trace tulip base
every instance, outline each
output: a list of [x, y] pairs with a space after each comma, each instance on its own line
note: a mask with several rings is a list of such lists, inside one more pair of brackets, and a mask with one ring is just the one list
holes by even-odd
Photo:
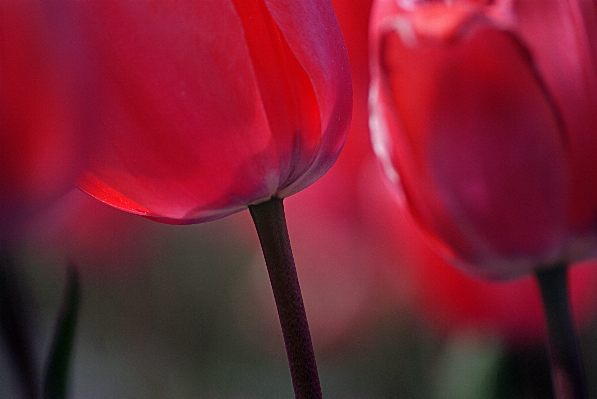
[[317, 368], [304, 306], [287, 229], [282, 198], [273, 198], [263, 203], [249, 206], [250, 212], [257, 230], [267, 267], [282, 330], [296, 399], [318, 399], [322, 396]]
[[546, 315], [549, 341], [552, 381], [555, 399], [579, 399], [587, 397], [586, 387], [577, 334], [573, 322], [568, 298], [567, 279], [567, 265], [562, 264], [555, 267], [537, 271], [536, 275], [540, 288]]

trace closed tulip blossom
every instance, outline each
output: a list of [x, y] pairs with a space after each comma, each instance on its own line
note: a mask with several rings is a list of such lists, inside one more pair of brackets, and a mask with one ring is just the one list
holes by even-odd
[[538, 265], [583, 259], [595, 254], [597, 218], [597, 95], [597, 17], [593, 2], [551, 2], [540, 7], [531, 1], [481, 3], [456, 1], [451, 5], [435, 2], [399, 7], [395, 1], [380, 1], [373, 22], [373, 70], [372, 103], [374, 128], [373, 139], [385, 169], [403, 193], [412, 215], [427, 232], [447, 244], [451, 256], [464, 261], [460, 264], [474, 274], [492, 278], [513, 278], [532, 272]]
[[[410, 213], [441, 253], [468, 272], [493, 279], [508, 279], [535, 272], [539, 277], [551, 331], [550, 308], [558, 290], [565, 293], [564, 279], [559, 276], [567, 264], [595, 256], [597, 248], [597, 5], [591, 0], [537, 2], [533, 1], [449, 1], [443, 2], [381, 0], [376, 3], [371, 22], [372, 67], [371, 106], [372, 141], [391, 184], [398, 188]], [[560, 348], [552, 341], [552, 360], [560, 365], [553, 370], [558, 397], [577, 397], [582, 385], [571, 365], [575, 362], [558, 352], [573, 347], [569, 341]], [[561, 376], [560, 366], [571, 372], [570, 380]]]
[[274, 197], [288, 197], [313, 183], [333, 164], [343, 145], [348, 127], [351, 104], [351, 88], [346, 53], [333, 11], [325, 1], [312, 1], [297, 3], [281, 1], [184, 1], [174, 6], [167, 2], [126, 2], [97, 0], [84, 2], [91, 44], [95, 47], [106, 101], [103, 105], [103, 131], [108, 137], [98, 148], [80, 185], [84, 191], [115, 207], [169, 223], [184, 224], [214, 220]]
[[[83, 22], [88, 28], [86, 41], [95, 56], [100, 94], [98, 113], [104, 139], [97, 146], [79, 183], [81, 189], [111, 206], [165, 223], [182, 224], [206, 222], [249, 208], [261, 239], [283, 327], [297, 397], [320, 397], [318, 382], [305, 382], [304, 376], [316, 371], [313, 363], [292, 356], [306, 354], [310, 341], [285, 226], [282, 199], [307, 187], [323, 175], [338, 157], [348, 132], [352, 102], [351, 80], [346, 50], [339, 26], [330, 3], [324, 0], [293, 1], [281, 0], [250, 1], [240, 0], [180, 1], [175, 4], [165, 1], [135, 1], [93, 0], [80, 3]], [[270, 267], [271, 262], [285, 263]]]

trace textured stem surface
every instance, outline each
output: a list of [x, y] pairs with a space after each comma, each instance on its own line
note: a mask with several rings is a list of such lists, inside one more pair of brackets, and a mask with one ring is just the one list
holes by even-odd
[[257, 230], [267, 267], [281, 325], [296, 399], [315, 399], [322, 398], [320, 385], [312, 343], [290, 244], [286, 223], [282, 199], [273, 198], [269, 201], [256, 205], [250, 205], [249, 209]]
[[548, 332], [553, 386], [556, 399], [583, 399], [587, 397], [586, 392], [584, 376], [576, 330], [572, 318], [568, 297], [567, 274], [567, 265], [561, 264], [553, 268], [543, 269], [536, 272], [540, 288], [546, 315]]

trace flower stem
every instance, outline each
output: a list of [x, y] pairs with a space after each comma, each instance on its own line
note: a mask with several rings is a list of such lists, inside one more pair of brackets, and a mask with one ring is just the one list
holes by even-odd
[[12, 257], [9, 252], [0, 250], [0, 338], [6, 346], [9, 355], [13, 363], [15, 372], [20, 386], [22, 398], [35, 399], [38, 395], [36, 360], [32, 344], [31, 332], [29, 326], [29, 319], [33, 316], [27, 311], [31, 310], [28, 306], [27, 287], [21, 284], [15, 271], [16, 266]]
[[43, 391], [44, 391], [44, 399], [64, 399], [68, 398], [68, 393], [69, 375], [72, 353], [74, 350], [76, 323], [81, 293], [80, 283], [77, 268], [75, 264], [71, 262], [68, 269], [68, 275], [64, 298], [59, 315], [51, 349], [48, 360], [45, 372]]
[[549, 340], [552, 380], [555, 399], [579, 399], [587, 397], [583, 369], [580, 354], [578, 339], [573, 322], [568, 299], [567, 278], [567, 265], [562, 264], [555, 267], [536, 271], [536, 274], [540, 288], [546, 315]]
[[315, 358], [305, 311], [287, 229], [282, 198], [273, 198], [265, 202], [255, 205], [250, 205], [249, 209], [258, 234], [266, 263], [282, 330], [296, 399], [320, 399], [322, 396]]

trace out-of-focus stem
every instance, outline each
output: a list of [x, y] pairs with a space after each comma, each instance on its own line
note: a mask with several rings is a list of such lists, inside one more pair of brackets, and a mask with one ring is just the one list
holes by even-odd
[[20, 386], [22, 397], [28, 399], [38, 399], [38, 377], [36, 367], [36, 361], [31, 343], [31, 335], [27, 324], [30, 315], [26, 313], [28, 309], [25, 305], [28, 299], [14, 270], [15, 266], [9, 251], [3, 251], [0, 247], [0, 338], [4, 341]]
[[568, 297], [567, 274], [567, 264], [561, 264], [551, 268], [538, 270], [536, 274], [543, 300], [547, 322], [553, 387], [555, 399], [583, 399], [587, 397], [585, 381], [576, 330], [572, 318]]
[[65, 295], [59, 316], [47, 365], [43, 390], [44, 390], [44, 399], [64, 399], [68, 398], [68, 391], [70, 364], [75, 341], [75, 334], [80, 295], [80, 284], [76, 264], [70, 263], [68, 270], [67, 284]]
[[322, 396], [315, 358], [305, 311], [287, 229], [282, 198], [272, 198], [266, 202], [248, 206], [259, 237], [267, 267], [281, 325], [296, 399], [318, 399]]

